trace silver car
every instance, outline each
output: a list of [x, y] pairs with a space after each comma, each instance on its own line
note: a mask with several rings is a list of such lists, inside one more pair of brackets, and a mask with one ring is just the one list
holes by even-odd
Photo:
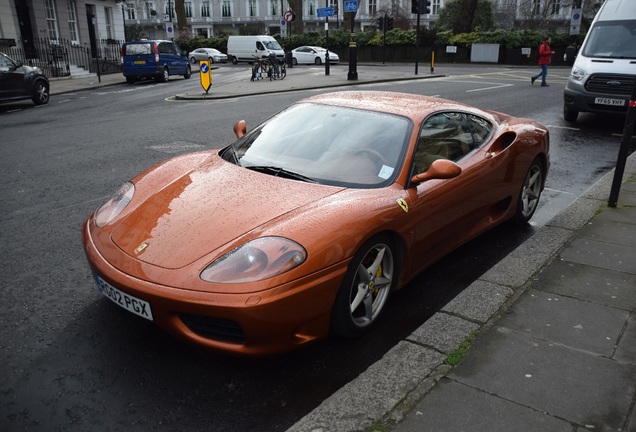
[[188, 56], [191, 62], [192, 63], [196, 63], [202, 60], [208, 60], [212, 63], [226, 63], [228, 58], [226, 54], [221, 53], [219, 50], [212, 48], [198, 48], [191, 52], [190, 52]]
[[[301, 64], [313, 64], [320, 65], [325, 62], [326, 49], [321, 47], [313, 46], [302, 46], [292, 50], [292, 61], [294, 65]], [[329, 58], [330, 64], [334, 64], [339, 63], [339, 56], [335, 53], [329, 50]]]

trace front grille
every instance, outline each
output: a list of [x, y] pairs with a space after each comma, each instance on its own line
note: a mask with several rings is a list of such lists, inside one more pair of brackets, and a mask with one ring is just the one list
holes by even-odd
[[596, 93], [624, 97], [630, 97], [631, 95], [632, 89], [636, 81], [636, 75], [610, 74], [592, 74], [585, 84], [586, 90], [591, 93]]
[[206, 338], [236, 343], [244, 343], [245, 337], [242, 329], [239, 324], [233, 321], [224, 319], [198, 315], [180, 313], [179, 316], [183, 323], [191, 330], [197, 334]]

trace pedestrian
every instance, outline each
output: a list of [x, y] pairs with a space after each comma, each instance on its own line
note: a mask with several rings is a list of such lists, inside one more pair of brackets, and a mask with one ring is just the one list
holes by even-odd
[[555, 53], [551, 49], [550, 45], [551, 41], [551, 37], [547, 36], [539, 47], [539, 57], [538, 64], [541, 68], [541, 72], [535, 76], [531, 77], [531, 83], [534, 84], [535, 80], [541, 77], [542, 81], [541, 86], [550, 86], [546, 83], [546, 79], [548, 70], [548, 66], [551, 62], [551, 56]]

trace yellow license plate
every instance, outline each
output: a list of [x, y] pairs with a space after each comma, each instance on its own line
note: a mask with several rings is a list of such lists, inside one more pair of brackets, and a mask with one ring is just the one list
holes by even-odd
[[138, 60], [134, 61], [134, 64], [143, 64], [147, 63], [143, 60]]

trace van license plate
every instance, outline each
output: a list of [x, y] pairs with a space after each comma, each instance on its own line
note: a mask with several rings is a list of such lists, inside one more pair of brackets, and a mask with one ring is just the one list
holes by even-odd
[[625, 100], [616, 99], [604, 98], [597, 97], [596, 99], [595, 97], [595, 104], [605, 105], [616, 106], [624, 106], [625, 104]]
[[114, 287], [95, 274], [96, 282], [101, 293], [119, 306], [135, 314], [151, 321], [153, 320], [150, 304], [145, 301], [128, 294]]
[[134, 64], [144, 64], [146, 63], [145, 60], [136, 60], [135, 59]]

